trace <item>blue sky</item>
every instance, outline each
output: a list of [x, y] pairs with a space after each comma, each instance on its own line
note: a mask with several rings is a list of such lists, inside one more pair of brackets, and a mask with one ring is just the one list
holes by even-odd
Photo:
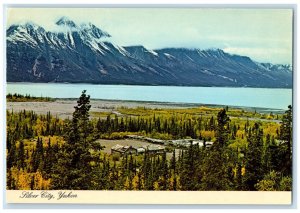
[[112, 35], [111, 41], [121, 46], [138, 45], [143, 45], [147, 48], [156, 49], [167, 47], [181, 47], [207, 49], [208, 48], [220, 48], [229, 53], [249, 56], [253, 59], [260, 62], [264, 62], [292, 64], [292, 10], [288, 9], [238, 9], [176, 8], [84, 8], [10, 8], [7, 12], [7, 25], [28, 21], [32, 21], [50, 30], [54, 29], [54, 24], [57, 19], [62, 16], [66, 16], [78, 23], [87, 22], [91, 22], [103, 30], [106, 31]]

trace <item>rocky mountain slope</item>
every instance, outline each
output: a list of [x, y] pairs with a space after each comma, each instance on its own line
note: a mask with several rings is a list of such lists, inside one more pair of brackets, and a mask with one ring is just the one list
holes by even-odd
[[120, 84], [165, 85], [204, 86], [222, 86], [288, 88], [292, 87], [292, 67], [288, 65], [276, 65], [268, 63], [260, 63], [253, 61], [250, 57], [229, 54], [220, 49], [211, 49], [205, 50], [181, 48], [169, 48], [154, 50], [150, 50], [142, 46], [136, 46], [122, 47], [107, 41], [111, 35], [90, 23], [78, 25], [70, 19], [63, 17], [56, 22], [58, 30], [50, 32], [42, 27], [32, 23], [28, 23], [21, 25], [12, 25], [7, 30], [7, 82], [54, 82]]

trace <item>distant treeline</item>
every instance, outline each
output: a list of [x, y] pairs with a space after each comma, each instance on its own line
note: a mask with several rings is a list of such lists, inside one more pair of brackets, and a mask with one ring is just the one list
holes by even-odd
[[14, 94], [8, 93], [6, 96], [6, 100], [9, 102], [26, 102], [30, 101], [41, 102], [49, 102], [54, 101], [54, 99], [49, 97], [37, 97], [29, 95], [30, 94], [23, 95], [15, 93]]
[[[7, 111], [7, 189], [62, 189], [85, 190], [252, 190], [272, 191], [279, 190], [291, 190], [292, 182], [292, 110], [291, 106], [282, 117], [282, 124], [273, 124], [260, 122], [240, 120], [231, 121], [227, 114], [226, 109], [221, 109], [216, 116], [195, 116], [183, 114], [159, 115], [154, 114], [137, 117], [118, 118], [109, 115], [104, 119], [89, 119], [90, 97], [84, 91], [78, 100], [71, 120], [67, 119], [63, 120], [53, 116], [49, 113], [45, 115], [38, 115], [32, 111], [12, 112]], [[150, 134], [160, 138], [184, 138], [188, 137], [214, 141], [213, 145], [209, 148], [192, 145], [188, 148], [182, 149], [176, 158], [174, 150], [171, 160], [166, 159], [166, 154], [154, 155], [147, 152], [143, 155], [136, 156], [132, 155], [118, 156], [105, 154], [101, 151], [103, 147], [95, 139], [100, 138], [120, 138], [126, 131], [130, 131], [145, 135]]]

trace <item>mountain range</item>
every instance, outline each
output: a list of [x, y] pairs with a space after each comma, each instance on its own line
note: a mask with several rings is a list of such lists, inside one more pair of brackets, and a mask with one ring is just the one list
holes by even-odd
[[203, 86], [257, 87], [272, 88], [292, 88], [292, 65], [287, 65], [256, 62], [249, 57], [227, 53], [220, 49], [174, 48], [167, 48], [151, 50], [141, 45], [123, 47], [108, 41], [111, 35], [91, 23], [79, 24], [63, 16], [56, 22], [57, 30], [48, 31], [36, 24], [28, 22], [24, 24], [11, 25], [6, 32], [7, 58], [7, 82], [57, 82], [80, 83], [119, 84], [158, 85]]

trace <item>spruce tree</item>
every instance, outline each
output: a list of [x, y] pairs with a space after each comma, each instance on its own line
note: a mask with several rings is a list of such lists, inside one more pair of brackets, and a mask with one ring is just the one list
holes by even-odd
[[185, 151], [184, 156], [182, 159], [182, 168], [180, 172], [180, 183], [182, 187], [183, 190], [197, 190], [199, 182], [201, 182], [197, 180], [196, 169], [196, 154], [195, 150], [196, 146], [191, 143], [187, 151]]
[[84, 90], [81, 95], [77, 101], [77, 105], [74, 107], [75, 109], [72, 120], [67, 128], [67, 133], [65, 137], [66, 142], [63, 146], [60, 152], [57, 157], [58, 158], [58, 162], [54, 169], [54, 173], [52, 177], [53, 185], [53, 189], [62, 189], [85, 190], [89, 189], [92, 185], [92, 167], [91, 162], [98, 159], [94, 159], [90, 151], [91, 150], [99, 151], [101, 148], [100, 144], [93, 142], [93, 138], [92, 134], [93, 128], [90, 123], [89, 118], [89, 111], [91, 107], [90, 102], [90, 96], [86, 94], [86, 90]]
[[284, 175], [289, 175], [289, 177], [292, 173], [292, 106], [290, 105], [289, 104], [288, 109], [283, 116], [280, 128], [280, 139], [284, 141], [283, 142], [282, 146], [286, 149], [284, 161], [285, 161], [284, 165], [285, 165], [282, 169], [282, 171]]
[[46, 177], [49, 177], [52, 171], [52, 167], [55, 160], [54, 158], [54, 154], [52, 149], [50, 137], [47, 144], [47, 146], [45, 155], [44, 166], [43, 164], [44, 168], [44, 170], [43, 168]]
[[7, 188], [6, 186], [7, 190], [8, 190], [12, 189], [12, 185], [13, 179], [11, 172], [11, 169], [7, 169], [7, 177], [6, 184]]
[[269, 173], [273, 168], [272, 162], [270, 161], [272, 161], [271, 144], [271, 138], [269, 134], [267, 134], [263, 149], [263, 168], [265, 173]]
[[263, 179], [264, 172], [263, 169], [263, 133], [258, 123], [255, 123], [247, 139], [248, 143], [248, 146], [245, 157], [245, 168], [246, 172], [244, 176], [244, 181], [246, 185], [246, 189], [251, 191], [255, 190], [255, 184], [261, 180]]
[[16, 157], [17, 153], [15, 141], [11, 141], [11, 146], [7, 156], [7, 168], [9, 169], [14, 166], [16, 165]]
[[218, 123], [217, 125], [216, 140], [206, 153], [207, 154], [204, 158], [203, 165], [201, 169], [203, 177], [202, 178], [201, 188], [204, 190], [230, 190], [230, 180], [228, 176], [228, 161], [226, 144], [228, 140], [229, 133], [227, 127], [227, 125], [230, 120], [226, 113], [226, 109], [222, 109], [218, 114], [217, 119]]
[[32, 156], [32, 167], [33, 172], [36, 172], [38, 170], [42, 171], [43, 170], [44, 162], [44, 151], [43, 146], [42, 139], [38, 137], [35, 149]]
[[17, 165], [18, 169], [24, 169], [25, 167], [25, 156], [24, 143], [22, 139], [19, 144], [19, 146], [17, 152]]

